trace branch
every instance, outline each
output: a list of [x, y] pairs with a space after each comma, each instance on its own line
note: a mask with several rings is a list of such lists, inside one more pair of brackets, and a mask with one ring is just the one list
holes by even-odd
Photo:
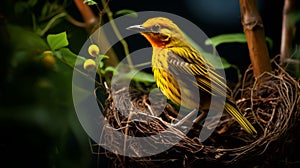
[[91, 32], [94, 27], [98, 25], [99, 25], [99, 21], [97, 17], [96, 17], [91, 9], [88, 5], [83, 3], [83, 0], [74, 0], [76, 6], [81, 14], [84, 21], [86, 25], [86, 28], [89, 34], [93, 33]]
[[[85, 27], [88, 33], [91, 34], [92, 34], [96, 27], [100, 26], [100, 23], [99, 18], [97, 18], [91, 9], [88, 5], [83, 3], [83, 0], [74, 0], [75, 3], [84, 20], [84, 24], [80, 24], [83, 25], [85, 25]], [[94, 36], [90, 36], [94, 38], [90, 39], [95, 43], [102, 46], [104, 48], [111, 48], [106, 52], [108, 53], [103, 53], [110, 57], [109, 59], [105, 61], [106, 65], [111, 66], [115, 66], [117, 65], [119, 61], [117, 56], [110, 44], [108, 39], [104, 32], [102, 32], [101, 37], [101, 44], [99, 44], [99, 39], [96, 39], [99, 37]]]
[[114, 21], [113, 16], [113, 14], [110, 9], [108, 5], [107, 4], [108, 1], [104, 0], [101, 0], [103, 6], [105, 6], [105, 11], [107, 14], [108, 18], [111, 23], [112, 28], [118, 39], [121, 43], [123, 47], [126, 58], [131, 69], [133, 67], [133, 63], [129, 54], [128, 46], [126, 41], [125, 41], [120, 33], [120, 32], [117, 27], [117, 26]]
[[267, 46], [266, 44], [265, 37], [264, 28], [262, 20], [257, 9], [255, 0], [240, 0], [240, 7], [242, 18], [242, 23], [247, 40], [250, 57], [253, 68], [254, 74], [255, 79], [265, 72], [269, 72], [272, 70]]
[[295, 36], [296, 26], [295, 27], [295, 22], [292, 21], [292, 16], [296, 11], [296, 1], [298, 0], [285, 0], [285, 2], [283, 12], [282, 34], [281, 41], [281, 45], [280, 64], [282, 65], [286, 64], [286, 60], [291, 56], [291, 54], [293, 47], [293, 37]]
[[84, 28], [88, 27], [86, 23], [84, 22], [82, 22], [78, 21], [71, 16], [72, 15], [67, 15], [66, 20], [68, 21], [75, 26], [79, 27]]

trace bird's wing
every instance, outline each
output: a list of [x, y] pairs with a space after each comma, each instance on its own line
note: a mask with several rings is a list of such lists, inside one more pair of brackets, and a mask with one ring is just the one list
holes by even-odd
[[[224, 96], [228, 98], [228, 92], [230, 92], [226, 84], [226, 81], [224, 77], [217, 73], [215, 68], [196, 51], [190, 50], [190, 48], [187, 48], [182, 47], [178, 48], [173, 48], [169, 49], [168, 56], [169, 65], [172, 65], [173, 69], [182, 73], [191, 74], [195, 76], [197, 80], [197, 82], [192, 82], [195, 84], [202, 90], [212, 95], [223, 96]], [[214, 89], [214, 91], [211, 90]]]

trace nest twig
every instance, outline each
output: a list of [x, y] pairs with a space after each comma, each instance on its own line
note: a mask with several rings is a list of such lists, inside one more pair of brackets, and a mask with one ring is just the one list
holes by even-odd
[[[168, 103], [160, 115], [153, 112], [156, 107], [149, 103], [147, 94], [134, 89], [130, 91], [123, 89], [118, 90], [117, 93], [112, 93], [109, 89], [105, 107], [105, 112], [107, 123], [103, 131], [105, 136], [100, 137], [100, 147], [109, 148], [105, 153], [110, 159], [112, 167], [127, 167], [131, 166], [158, 167], [162, 166], [167, 167], [177, 166], [186, 167], [200, 166], [241, 165], [247, 161], [249, 167], [249, 160], [256, 160], [256, 162], [251, 162], [252, 166], [260, 165], [273, 158], [266, 154], [268, 152], [281, 151], [284, 147], [283, 142], [296, 138], [290, 133], [293, 129], [298, 128], [296, 122], [299, 118], [300, 112], [300, 91], [299, 83], [290, 76], [275, 62], [272, 62], [277, 70], [272, 73], [265, 73], [258, 78], [264, 78], [263, 82], [256, 83], [257, 79], [253, 79], [253, 75], [250, 67], [245, 75], [242, 89], [235, 94], [239, 108], [258, 131], [257, 137], [253, 137], [245, 132], [233, 118], [226, 114], [223, 115], [217, 128], [210, 138], [202, 143], [196, 138], [192, 138], [183, 133], [182, 127], [174, 127], [170, 124], [176, 117], [177, 111]], [[136, 144], [125, 135], [136, 137], [148, 137], [146, 143], [153, 146], [167, 145], [171, 145], [171, 148], [159, 154], [152, 153], [143, 148], [140, 144]], [[162, 132], [164, 130], [165, 136], [161, 139], [151, 135], [156, 135]], [[132, 153], [137, 157], [125, 157], [126, 153]], [[132, 103], [122, 103], [128, 101]], [[180, 139], [179, 143], [176, 139]]]

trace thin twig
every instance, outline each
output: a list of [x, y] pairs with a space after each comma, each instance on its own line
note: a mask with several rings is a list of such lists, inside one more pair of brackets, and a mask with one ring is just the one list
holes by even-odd
[[120, 32], [115, 22], [114, 21], [113, 14], [110, 9], [108, 5], [107, 4], [106, 0], [101, 0], [103, 6], [105, 6], [105, 8], [107, 15], [112, 27], [114, 32], [116, 35], [118, 39], [121, 43], [123, 45], [123, 49], [127, 60], [130, 68], [133, 68], [133, 63], [130, 56], [128, 46], [126, 41], [125, 41], [120, 33]]

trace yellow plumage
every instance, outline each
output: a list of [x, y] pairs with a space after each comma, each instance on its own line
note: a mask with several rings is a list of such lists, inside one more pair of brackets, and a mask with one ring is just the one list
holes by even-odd
[[[215, 110], [222, 112], [221, 110], [228, 112], [248, 133], [255, 134], [256, 130], [246, 118], [240, 112], [231, 97], [231, 91], [227, 86], [223, 77], [217, 73], [215, 69], [211, 63], [204, 59], [201, 55], [189, 42], [182, 31], [169, 19], [161, 17], [149, 19], [141, 25], [130, 26], [129, 28], [140, 32], [151, 44], [153, 48], [152, 63], [152, 68], [157, 85], [168, 99], [175, 103], [191, 109], [199, 106], [200, 111], [206, 111], [210, 108], [215, 108]], [[224, 109], [220, 109], [217, 102], [210, 106], [212, 95], [218, 103], [219, 98], [222, 105], [222, 97], [226, 99]], [[192, 86], [199, 88], [200, 98], [200, 102], [196, 101], [194, 93], [188, 89]], [[180, 100], [184, 97], [185, 101]]]

